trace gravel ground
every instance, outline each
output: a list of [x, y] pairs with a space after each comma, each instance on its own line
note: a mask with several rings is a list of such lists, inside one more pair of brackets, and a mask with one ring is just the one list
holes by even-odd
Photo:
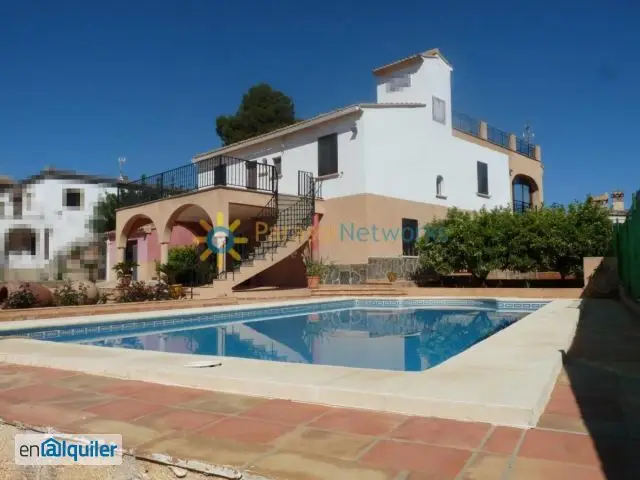
[[[175, 480], [179, 478], [171, 471], [169, 467], [135, 459], [128, 456], [124, 456], [122, 465], [118, 466], [52, 466], [28, 467], [16, 465], [14, 459], [14, 435], [22, 432], [17, 428], [4, 424], [0, 424], [0, 480]], [[186, 476], [180, 478], [187, 480], [202, 480], [216, 477], [206, 476], [189, 471]]]

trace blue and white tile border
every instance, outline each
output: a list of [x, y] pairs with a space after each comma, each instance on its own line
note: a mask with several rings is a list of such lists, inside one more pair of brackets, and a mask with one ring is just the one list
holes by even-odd
[[[18, 336], [41, 340], [55, 340], [61, 337], [75, 338], [80, 339], [111, 332], [124, 334], [128, 331], [137, 332], [160, 328], [192, 327], [202, 323], [208, 326], [238, 322], [247, 322], [256, 320], [282, 318], [286, 316], [325, 312], [357, 307], [362, 308], [376, 308], [403, 309], [407, 308], [476, 309], [518, 312], [534, 312], [549, 302], [545, 301], [522, 301], [491, 299], [421, 298], [350, 298], [344, 299], [294, 303], [280, 303], [275, 305], [226, 309], [210, 308], [205, 312], [196, 312], [188, 310], [172, 311], [169, 315], [155, 316], [130, 314], [123, 318], [107, 318], [116, 316], [77, 317], [52, 326], [47, 320], [39, 320], [33, 325], [24, 325], [25, 321], [9, 322], [0, 325], [0, 337]], [[9, 324], [13, 324], [14, 328], [4, 328]]]

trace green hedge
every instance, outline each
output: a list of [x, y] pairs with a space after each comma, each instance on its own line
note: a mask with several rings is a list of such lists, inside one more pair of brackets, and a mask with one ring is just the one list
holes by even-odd
[[625, 223], [615, 225], [614, 229], [613, 246], [614, 253], [618, 260], [618, 268], [620, 280], [627, 293], [633, 298], [640, 299], [640, 208], [638, 205], [638, 199], [640, 195], [639, 190], [633, 198], [631, 209]]

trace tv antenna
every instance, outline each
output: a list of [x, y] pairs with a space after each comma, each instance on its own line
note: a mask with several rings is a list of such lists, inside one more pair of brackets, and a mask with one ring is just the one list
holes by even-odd
[[533, 144], [533, 140], [535, 137], [535, 135], [529, 122], [528, 121], [525, 125], [524, 131], [522, 135], [523, 139], [529, 144]]
[[126, 162], [126, 158], [124, 157], [120, 157], [118, 158], [119, 168], [119, 172], [120, 174], [119, 179], [120, 181], [124, 181], [125, 179], [123, 171], [123, 167]]

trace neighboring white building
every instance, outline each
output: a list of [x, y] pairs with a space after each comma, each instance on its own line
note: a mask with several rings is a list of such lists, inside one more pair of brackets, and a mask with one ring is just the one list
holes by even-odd
[[117, 193], [117, 180], [77, 174], [72, 172], [47, 169], [38, 174], [19, 182], [13, 182], [5, 178], [0, 183], [0, 265], [6, 279], [23, 279], [28, 280], [45, 279], [51, 275], [53, 264], [75, 246], [86, 245], [94, 238], [90, 227], [90, 223], [96, 203], [108, 192]]

